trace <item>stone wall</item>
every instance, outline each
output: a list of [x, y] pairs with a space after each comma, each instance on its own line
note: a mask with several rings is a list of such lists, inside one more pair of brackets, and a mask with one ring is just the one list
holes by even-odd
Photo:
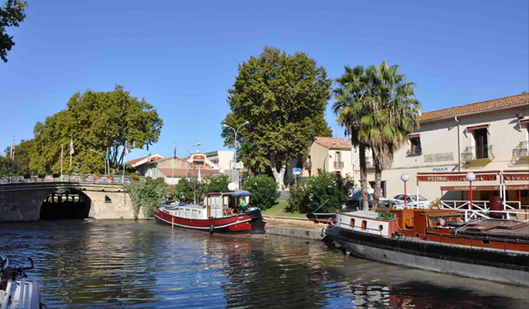
[[[45, 198], [59, 189], [73, 189], [85, 195], [91, 200], [90, 207], [89, 217], [96, 219], [134, 219], [134, 215], [132, 203], [129, 195], [121, 186], [85, 185], [73, 183], [67, 184], [62, 183], [54, 185], [50, 184], [24, 184], [18, 185], [0, 186], [0, 222], [21, 221], [35, 221], [40, 219], [40, 211]], [[139, 219], [145, 219], [141, 208], [139, 211]], [[106, 201], [105, 196], [110, 197], [110, 202]]]

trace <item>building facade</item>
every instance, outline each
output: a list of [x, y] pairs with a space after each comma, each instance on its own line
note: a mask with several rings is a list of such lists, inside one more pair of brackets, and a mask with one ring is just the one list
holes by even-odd
[[126, 162], [125, 164], [135, 167], [140, 176], [149, 177], [154, 179], [163, 178], [167, 184], [173, 185], [178, 183], [182, 178], [192, 179], [196, 179], [207, 176], [220, 175], [221, 173], [219, 169], [214, 163], [207, 159], [206, 154], [202, 153], [195, 153], [184, 159], [179, 158], [173, 159], [172, 157], [164, 158], [160, 156], [150, 158], [146, 157]]
[[[403, 193], [404, 185], [400, 177], [404, 173], [408, 174], [410, 179], [407, 183], [408, 194], [420, 194], [431, 200], [438, 198], [456, 200], [466, 200], [470, 191], [468, 182], [460, 176], [471, 171], [477, 174], [494, 174], [511, 173], [517, 177], [478, 177], [474, 183], [474, 199], [488, 200], [493, 196], [505, 196], [505, 200], [519, 201], [524, 205], [529, 205], [529, 146], [529, 93], [523, 93], [519, 95], [424, 113], [420, 119], [420, 128], [408, 136], [408, 144], [395, 152], [392, 166], [384, 170], [382, 174], [383, 186], [386, 196], [391, 197]], [[366, 153], [368, 164], [368, 181], [374, 183], [374, 172], [371, 153]], [[359, 179], [359, 170], [355, 169], [355, 179]], [[505, 185], [504, 192], [500, 192], [500, 185]], [[355, 162], [359, 161], [356, 155]]]
[[336, 172], [342, 174], [344, 177], [348, 175], [352, 177], [354, 168], [352, 158], [350, 141], [344, 138], [320, 137], [315, 137], [308, 154], [306, 158], [298, 160], [294, 160], [287, 166], [286, 177], [290, 180], [296, 179], [293, 173], [294, 168], [301, 168], [301, 177], [307, 177], [316, 176], [323, 172]]

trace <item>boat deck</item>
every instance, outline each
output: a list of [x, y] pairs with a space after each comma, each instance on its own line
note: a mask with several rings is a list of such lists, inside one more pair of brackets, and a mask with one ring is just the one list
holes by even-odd
[[471, 222], [457, 230], [457, 234], [475, 236], [516, 239], [529, 240], [529, 221], [512, 221], [489, 219], [487, 220], [483, 220]]

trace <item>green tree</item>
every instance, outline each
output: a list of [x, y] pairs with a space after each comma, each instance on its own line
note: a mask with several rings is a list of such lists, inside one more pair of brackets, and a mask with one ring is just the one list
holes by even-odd
[[[104, 157], [108, 148], [110, 154], [109, 158], [111, 167], [121, 168], [124, 158], [124, 149], [125, 143], [131, 149], [148, 147], [158, 141], [163, 123], [155, 109], [143, 99], [139, 100], [131, 95], [118, 84], [113, 92], [96, 92], [88, 89], [84, 94], [76, 93], [70, 99], [65, 110], [61, 111], [46, 119], [45, 123], [38, 122], [35, 126], [35, 150], [30, 162], [30, 169], [43, 173], [60, 171], [60, 160], [61, 144], [65, 150], [65, 171], [76, 171], [80, 173], [90, 173], [104, 170]], [[71, 169], [69, 163], [70, 142], [73, 138], [74, 150]], [[79, 165], [79, 170], [75, 167]]]
[[358, 147], [359, 153], [360, 180], [363, 199], [363, 209], [368, 211], [367, 172], [365, 151], [369, 149], [369, 145], [362, 134], [361, 130], [365, 128], [361, 124], [362, 117], [368, 115], [371, 111], [368, 103], [371, 99], [371, 95], [369, 85], [369, 78], [366, 74], [363, 66], [357, 66], [353, 68], [346, 66], [344, 74], [336, 80], [338, 86], [334, 89], [334, 93], [336, 101], [333, 106], [334, 112], [337, 116], [337, 121], [344, 129], [345, 135], [350, 137], [351, 142], [353, 146]]
[[229, 176], [225, 175], [220, 175], [222, 176], [214, 176], [206, 180], [206, 184], [204, 186], [204, 193], [217, 192], [227, 192], [229, 191], [228, 186], [230, 182], [230, 180]]
[[368, 210], [365, 153], [366, 149], [371, 150], [373, 154], [373, 161], [375, 168], [375, 185], [374, 210], [378, 206], [381, 190], [381, 175], [383, 168], [391, 164], [394, 152], [405, 143], [407, 136], [418, 124], [420, 105], [414, 94], [415, 83], [407, 83], [405, 75], [400, 73], [400, 68], [396, 65], [389, 67], [384, 60], [381, 65], [377, 66], [372, 65], [365, 70], [360, 65], [354, 68], [346, 67], [346, 73], [336, 80], [339, 85], [335, 90], [336, 101], [333, 108], [338, 117], [337, 121], [345, 128], [345, 134], [351, 137], [352, 144], [359, 147], [361, 177], [360, 178], [364, 198], [363, 208]]
[[370, 105], [372, 113], [363, 117], [362, 123], [366, 128], [361, 132], [367, 132], [363, 138], [366, 139], [373, 150], [373, 161], [375, 168], [375, 182], [373, 208], [377, 209], [381, 192], [381, 176], [383, 168], [390, 166], [393, 161], [394, 152], [406, 143], [408, 134], [418, 127], [420, 114], [420, 102], [415, 98], [414, 89], [417, 87], [415, 83], [407, 82], [406, 76], [401, 73], [398, 65], [388, 66], [384, 60], [379, 66], [369, 66], [368, 72], [372, 87]]
[[[257, 57], [251, 56], [249, 60], [240, 64], [234, 86], [229, 90], [228, 101], [231, 111], [222, 123], [236, 128], [242, 123], [249, 121], [249, 125], [242, 127], [237, 141], [241, 144], [241, 150], [237, 155], [255, 174], [263, 173], [270, 169], [278, 186], [282, 185], [287, 162], [304, 156], [308, 151], [313, 136], [331, 136], [332, 133], [324, 118], [324, 111], [330, 96], [330, 87], [333, 81], [328, 78], [325, 69], [316, 65], [316, 61], [303, 53], [287, 54], [273, 47], [265, 47], [263, 52]], [[225, 145], [235, 146], [233, 131], [224, 127], [222, 135], [225, 139]]]
[[265, 175], [261, 175], [259, 176], [251, 177], [247, 178], [243, 186], [243, 189], [250, 192], [252, 194], [250, 197], [250, 204], [257, 207], [262, 208], [260, 209], [265, 210], [276, 204], [280, 194], [278, 190], [277, 185], [273, 178]]
[[299, 209], [303, 212], [320, 212], [329, 213], [338, 211], [348, 198], [348, 189], [343, 180], [342, 176], [337, 173], [331, 173], [326, 172], [314, 177], [310, 177], [307, 183], [306, 193], [307, 193], [313, 202], [308, 204], [308, 209]]
[[14, 173], [18, 175], [31, 174], [33, 171], [30, 170], [30, 161], [31, 155], [34, 151], [34, 140], [21, 140], [21, 142], [17, 145], [15, 149], [16, 151], [14, 161]]
[[187, 180], [188, 179], [182, 178], [175, 186], [174, 194], [172, 199], [182, 202], [188, 203], [192, 203], [194, 199], [194, 191], [195, 185], [194, 183]]
[[154, 209], [158, 205], [165, 202], [166, 192], [166, 186], [165, 182], [163, 178], [158, 178], [160, 179], [152, 180], [149, 179], [144, 182], [136, 181], [127, 186], [127, 191], [128, 191], [132, 201], [134, 210], [134, 218], [137, 219], [140, 207], [142, 208], [145, 218], [148, 219], [153, 218]]
[[9, 177], [11, 174], [11, 160], [8, 156], [4, 156], [0, 155], [0, 177]]
[[18, 27], [21, 22], [23, 22], [26, 17], [25, 10], [27, 6], [27, 2], [18, 0], [7, 0], [5, 6], [0, 6], [0, 58], [5, 62], [7, 62], [7, 52], [11, 50], [15, 43], [12, 36], [8, 35], [6, 32], [6, 28], [11, 27]]

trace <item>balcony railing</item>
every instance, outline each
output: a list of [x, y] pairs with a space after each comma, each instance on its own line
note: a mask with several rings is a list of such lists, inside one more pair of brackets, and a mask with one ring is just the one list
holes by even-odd
[[488, 145], [490, 146], [480, 147], [476, 147], [474, 146], [470, 147], [466, 147], [464, 152], [461, 155], [461, 157], [464, 162], [477, 161], [479, 160], [490, 161], [494, 159], [494, 157], [492, 149], [492, 145]]
[[334, 164], [334, 168], [339, 169], [343, 168], [344, 166], [344, 162], [342, 161], [335, 161]]
[[529, 142], [527, 141], [523, 141], [519, 143], [519, 145], [515, 148], [513, 150], [513, 156], [516, 160], [517, 159], [529, 158]]
[[420, 149], [416, 149], [412, 151], [411, 149], [408, 149], [406, 155], [407, 156], [418, 156], [422, 155], [422, 150]]
[[[134, 179], [130, 176], [115, 175], [107, 175], [99, 176], [82, 174], [84, 175], [61, 175], [56, 174], [52, 175], [29, 176], [31, 175], [23, 176], [18, 175], [11, 177], [6, 177], [0, 178], [0, 184], [10, 184], [33, 183], [42, 183], [65, 182], [70, 182], [81, 183], [118, 185], [131, 183]], [[139, 181], [145, 181], [145, 177], [140, 177]]]

